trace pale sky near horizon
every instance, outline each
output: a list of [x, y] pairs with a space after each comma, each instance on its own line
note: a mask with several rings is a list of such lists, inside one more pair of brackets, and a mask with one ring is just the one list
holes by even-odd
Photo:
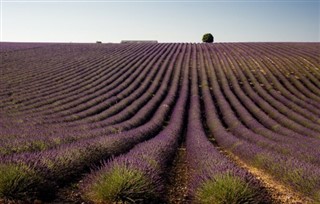
[[203, 34], [209, 32], [213, 34], [216, 42], [320, 42], [320, 0], [306, 1], [265, 0], [261, 1], [240, 0], [224, 1], [206, 0], [190, 1], [148, 0], [132, 1], [73, 0], [69, 1], [57, 0], [0, 0], [1, 32], [1, 41], [28, 42], [93, 42], [97, 41], [108, 42], [119, 42], [123, 40], [157, 40], [161, 42], [200, 42]]

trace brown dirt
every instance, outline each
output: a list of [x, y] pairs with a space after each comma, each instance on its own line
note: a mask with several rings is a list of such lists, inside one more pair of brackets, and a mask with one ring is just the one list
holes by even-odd
[[174, 159], [172, 167], [168, 174], [167, 197], [167, 202], [171, 204], [185, 204], [190, 203], [190, 201], [188, 197], [188, 187], [187, 189], [188, 181], [188, 176], [189, 178], [186, 156], [186, 150], [185, 145], [182, 145], [178, 150]]
[[240, 167], [245, 169], [257, 178], [263, 185], [270, 194], [275, 203], [284, 204], [311, 204], [315, 203], [312, 199], [308, 198], [293, 190], [284, 185], [278, 181], [269, 174], [260, 169], [259, 169], [248, 164], [242, 160], [237, 156], [229, 152], [222, 150], [221, 149], [221, 153], [225, 154], [228, 158], [235, 162]]
[[[44, 202], [47, 204], [85, 204], [89, 204], [89, 202], [84, 201], [81, 197], [81, 193], [78, 187], [78, 184], [73, 184], [75, 185], [65, 187], [60, 189], [57, 194], [56, 197], [53, 201], [49, 202]], [[81, 183], [82, 181], [78, 182]]]

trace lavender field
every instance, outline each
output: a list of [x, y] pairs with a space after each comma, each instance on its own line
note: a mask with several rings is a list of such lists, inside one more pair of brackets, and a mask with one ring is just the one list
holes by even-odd
[[[261, 203], [281, 203], [270, 190], [263, 178], [254, 174], [250, 169], [256, 169], [297, 195], [306, 203], [320, 203], [320, 43], [213, 43], [209, 44], [165, 43], [92, 44], [16, 43], [0, 43], [0, 202], [27, 203], [55, 203], [188, 203], [214, 204]], [[77, 193], [77, 198], [68, 201], [70, 188]], [[182, 150], [184, 165], [176, 167]], [[173, 177], [183, 177], [184, 183], [178, 182]], [[179, 168], [185, 168], [184, 175], [179, 175]], [[67, 198], [60, 198], [62, 190]]]

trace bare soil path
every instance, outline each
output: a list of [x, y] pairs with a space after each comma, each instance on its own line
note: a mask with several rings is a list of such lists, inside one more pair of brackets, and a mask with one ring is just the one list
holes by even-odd
[[172, 167], [168, 174], [167, 193], [167, 200], [169, 204], [185, 204], [190, 203], [190, 201], [188, 197], [188, 187], [187, 189], [188, 181], [188, 170], [186, 156], [186, 151], [185, 144], [182, 144], [178, 149], [175, 157], [173, 161]]
[[259, 180], [261, 181], [263, 185], [271, 195], [273, 200], [278, 204], [315, 204], [315, 201], [302, 195], [279, 182], [269, 174], [260, 169], [259, 169], [248, 164], [235, 155], [230, 152], [223, 150], [222, 151], [220, 147], [220, 152], [227, 156], [230, 160], [234, 161], [240, 167], [245, 169], [253, 175]]

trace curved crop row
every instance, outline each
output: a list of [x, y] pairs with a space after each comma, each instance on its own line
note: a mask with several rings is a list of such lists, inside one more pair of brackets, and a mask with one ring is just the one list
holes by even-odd
[[85, 110], [90, 107], [98, 104], [102, 102], [106, 99], [117, 93], [121, 92], [126, 86], [134, 81], [139, 76], [140, 72], [144, 71], [143, 66], [138, 66], [142, 63], [147, 59], [151, 59], [152, 56], [161, 51], [159, 48], [152, 51], [154, 52], [148, 54], [151, 55], [145, 55], [141, 58], [137, 58], [137, 57], [132, 60], [128, 59], [125, 62], [129, 64], [121, 64], [122, 68], [129, 67], [129, 70], [124, 73], [121, 71], [113, 75], [107, 80], [99, 84], [95, 87], [90, 87], [90, 92], [86, 94], [78, 93], [71, 97], [67, 98], [65, 103], [52, 113], [48, 115], [54, 115], [58, 112], [62, 112], [57, 115], [58, 118], [67, 115]]
[[[41, 97], [48, 96], [52, 98], [59, 93], [61, 94], [68, 93], [72, 92], [75, 88], [82, 88], [78, 85], [87, 86], [93, 82], [98, 83], [95, 81], [103, 76], [104, 78], [112, 76], [117, 69], [113, 69], [115, 64], [119, 64], [119, 61], [133, 55], [132, 50], [127, 50], [127, 54], [123, 53], [125, 51], [123, 50], [119, 53], [112, 52], [110, 53], [106, 53], [102, 52], [97, 54], [93, 59], [88, 59], [84, 58], [85, 62], [81, 57], [77, 62], [71, 60], [69, 67], [67, 63], [60, 65], [65, 69], [60, 71], [56, 66], [52, 66], [46, 65], [51, 68], [50, 77], [51, 80], [45, 79], [36, 81], [39, 85], [40, 89], [42, 90]], [[59, 76], [55, 77], [51, 75], [58, 71]], [[114, 56], [111, 58], [103, 57], [107, 55]], [[140, 51], [138, 49], [134, 49], [135, 53]], [[58, 81], [58, 83], [53, 86], [52, 82], [53, 83]], [[34, 84], [32, 84], [32, 88], [35, 89]], [[145, 49], [145, 47], [141, 47], [140, 49]], [[81, 89], [78, 91], [82, 91]], [[81, 82], [84, 81], [85, 83]]]
[[[81, 63], [94, 60], [98, 60], [101, 56], [102, 52], [98, 50], [90, 54], [90, 50], [91, 51], [97, 50], [93, 46], [93, 48], [84, 50], [83, 48], [91, 48], [86, 46], [73, 46], [73, 49], [63, 49], [66, 47], [61, 45], [55, 45], [57, 46], [47, 48], [39, 49], [39, 52], [24, 52], [18, 53], [16, 57], [14, 54], [10, 55], [3, 55], [4, 76], [12, 76], [10, 82], [16, 89], [17, 92], [23, 94], [23, 91], [19, 88], [30, 88], [36, 86], [40, 86], [42, 82], [46, 84], [48, 82], [53, 81], [59, 77], [64, 76], [60, 74], [67, 73], [73, 69], [64, 69], [70, 66], [74, 63]], [[116, 50], [113, 49], [106, 49], [107, 52], [103, 54], [115, 54]], [[24, 66], [22, 70], [22, 65], [18, 62], [22, 59], [26, 60], [23, 64]], [[39, 63], [38, 57], [40, 54], [42, 57], [42, 61]], [[24, 86], [20, 83], [23, 79], [25, 83]], [[21, 74], [17, 75], [17, 70]], [[6, 67], [10, 68], [12, 69], [6, 69]], [[29, 83], [33, 80], [33, 83]], [[109, 46], [111, 48], [114, 46]], [[72, 59], [70, 62], [70, 58]]]
[[[79, 54], [83, 57], [73, 59], [71, 62], [65, 61], [71, 58], [68, 52], [64, 54], [66, 55], [56, 57], [51, 55], [53, 55], [62, 51], [52, 50], [48, 50], [51, 51], [50, 61], [45, 56], [41, 63], [35, 63], [32, 61], [23, 64], [28, 68], [26, 69], [18, 70], [19, 75], [10, 78], [10, 85], [14, 85], [14, 81], [17, 77], [22, 78], [18, 80], [19, 84], [15, 85], [14, 88], [15, 97], [20, 95], [19, 92], [22, 92], [22, 97], [27, 95], [27, 98], [32, 99], [29, 95], [31, 94], [35, 96], [47, 95], [51, 92], [45, 88], [48, 83], [50, 89], [55, 89], [64, 84], [57, 83], [54, 87], [52, 83], [59, 81], [64, 78], [68, 78], [74, 74], [78, 74], [82, 72], [80, 68], [87, 72], [91, 70], [83, 66], [83, 65], [88, 64], [87, 62], [97, 61], [101, 61], [101, 54], [103, 53], [98, 53], [97, 58], [90, 58], [88, 54]], [[32, 75], [32, 79], [25, 78], [25, 70], [29, 70]], [[33, 83], [29, 85], [24, 82], [21, 87], [19, 85], [21, 81], [26, 82], [32, 81]], [[37, 87], [41, 88], [42, 92], [34, 91]], [[39, 67], [43, 69], [37, 70], [36, 67]], [[82, 67], [78, 66], [82, 64]], [[37, 80], [37, 75], [39, 76]], [[45, 67], [42, 66], [45, 65]], [[91, 67], [87, 66], [89, 68]]]
[[[281, 114], [278, 110], [273, 107], [266, 101], [254, 91], [253, 91], [251, 86], [246, 77], [240, 72], [240, 68], [236, 69], [236, 70], [239, 74], [239, 75], [242, 85], [244, 91], [258, 106], [279, 124], [281, 124], [289, 129], [291, 129], [298, 133], [303, 134], [309, 135], [309, 136], [317, 138], [319, 135], [318, 133], [299, 124], [289, 119], [285, 116]], [[234, 66], [238, 65], [236, 64], [238, 63], [233, 63]]]
[[[196, 56], [195, 52], [192, 58], [193, 62], [192, 71], [191, 97], [188, 122], [187, 135], [186, 141], [187, 155], [192, 174], [189, 185], [191, 190], [191, 196], [195, 203], [245, 203], [270, 203], [265, 192], [261, 188], [261, 183], [250, 174], [244, 170], [239, 168], [234, 164], [226, 159], [212, 144], [206, 137], [201, 121], [200, 96], [198, 84], [198, 76], [196, 66]], [[201, 83], [201, 87], [208, 88], [205, 83]], [[198, 70], [202, 70], [205, 68], [200, 64]]]
[[[296, 87], [287, 80], [286, 77], [278, 70], [282, 67], [286, 67], [287, 65], [282, 63], [280, 59], [275, 62], [273, 58], [269, 57], [263, 57], [266, 58], [269, 63], [272, 65], [268, 66], [269, 71], [274, 75], [276, 75], [276, 77], [280, 82], [280, 83], [284, 85], [286, 90], [290, 92], [297, 97], [306, 102], [312, 105], [317, 107], [318, 110], [320, 108], [319, 103], [316, 102], [307, 96]], [[259, 49], [255, 47], [254, 47], [254, 49]], [[282, 89], [281, 92], [283, 91]]]
[[[237, 137], [238, 133], [236, 132], [231, 133], [227, 131], [223, 125], [223, 122], [219, 116], [219, 109], [221, 109], [223, 105], [222, 103], [215, 105], [213, 101], [212, 97], [216, 98], [224, 97], [216, 94], [211, 95], [208, 89], [208, 85], [206, 86], [201, 86], [203, 91], [204, 103], [207, 124], [214, 138], [220, 146], [231, 152], [252, 165], [263, 169], [271, 174], [272, 176], [289, 185], [293, 188], [315, 199], [315, 200], [319, 199], [318, 195], [320, 186], [319, 168], [311, 164], [301, 162], [292, 157], [288, 160], [288, 156], [284, 156], [259, 146], [255, 143], [250, 143], [242, 139]], [[205, 73], [201, 75], [204, 76], [202, 84], [206, 84], [208, 83], [205, 79]], [[206, 68], [208, 73], [210, 73], [210, 69]], [[216, 87], [212, 86], [210, 87], [214, 88]], [[233, 121], [236, 123], [239, 121]]]
[[46, 198], [49, 193], [55, 193], [58, 187], [67, 181], [72, 180], [75, 176], [80, 175], [88, 169], [92, 164], [99, 162], [102, 159], [106, 159], [111, 156], [120, 154], [128, 150], [140, 142], [152, 137], [156, 134], [163, 128], [163, 124], [170, 110], [168, 107], [172, 107], [175, 102], [177, 92], [167, 96], [164, 102], [165, 106], [160, 106], [152, 118], [145, 124], [134, 129], [109, 137], [103, 136], [91, 139], [83, 140], [66, 145], [62, 145], [56, 149], [30, 154], [29, 153], [10, 156], [1, 159], [0, 172], [10, 172], [14, 175], [8, 178], [6, 174], [0, 174], [0, 181], [3, 184], [0, 189], [0, 194], [2, 198], [22, 198], [39, 197]]
[[[254, 77], [252, 72], [248, 70], [249, 66], [252, 70], [254, 66], [250, 65], [252, 64], [247, 64], [248, 59], [245, 62], [244, 57], [238, 57], [236, 53], [234, 53], [230, 50], [229, 52], [235, 54], [235, 57], [231, 59], [235, 65], [236, 66], [239, 64], [243, 65], [243, 67], [237, 67], [233, 70], [238, 71], [240, 76], [242, 76], [254, 84], [253, 88], [255, 92], [275, 109], [284, 116], [289, 119], [304, 126], [313, 130], [320, 131], [320, 126], [313, 124], [313, 122], [305, 117], [295, 112], [294, 112], [285, 105], [287, 104], [283, 104], [268, 94], [266, 90], [260, 84], [255, 77]], [[244, 73], [241, 72], [243, 71]]]
[[[162, 54], [160, 59], [155, 62], [151, 62], [146, 66], [152, 66], [153, 68], [150, 73], [151, 76], [148, 76], [145, 80], [137, 81], [138, 85], [135, 89], [127, 90], [116, 95], [103, 102], [101, 105], [105, 105], [105, 108], [98, 107], [98, 111], [96, 111], [92, 114], [80, 119], [75, 123], [69, 124], [73, 126], [84, 125], [87, 127], [93, 128], [105, 126], [117, 123], [123, 121], [138, 111], [148, 101], [157, 94], [157, 91], [162, 83], [167, 84], [170, 78], [169, 72], [172, 73], [173, 71], [167, 68], [170, 60], [169, 60], [173, 52], [171, 51], [168, 57], [165, 56], [168, 54]], [[173, 67], [169, 65], [170, 68]]]
[[[154, 56], [150, 56], [150, 60], [146, 59], [144, 62], [139, 65], [143, 70], [139, 73], [138, 71], [137, 75], [133, 74], [129, 77], [134, 79], [134, 81], [128, 82], [124, 81], [118, 86], [108, 93], [105, 94], [105, 99], [102, 99], [102, 102], [93, 106], [88, 104], [84, 103], [76, 107], [77, 111], [73, 111], [71, 117], [63, 117], [63, 122], [70, 122], [90, 117], [91, 116], [96, 116], [116, 104], [129, 95], [133, 94], [139, 88], [143, 87], [143, 83], [148, 82], [152, 82], [155, 75], [156, 76], [162, 76], [163, 69], [154, 69], [160, 65], [155, 63], [164, 61], [169, 53], [163, 53], [161, 54], [157, 54]], [[161, 80], [157, 82], [161, 85]], [[174, 49], [171, 50], [174, 51]], [[70, 111], [70, 109], [67, 110]]]
[[[188, 77], [189, 73], [188, 68], [185, 69], [179, 97], [174, 107], [172, 115], [169, 122], [169, 125], [154, 138], [136, 146], [128, 153], [105, 163], [100, 169], [87, 176], [82, 186], [82, 190], [85, 198], [95, 202], [145, 202], [155, 202], [163, 199], [164, 187], [165, 179], [163, 178], [166, 170], [178, 146], [178, 142], [182, 135], [184, 118], [186, 110], [186, 105], [188, 97]], [[188, 67], [189, 54], [186, 54], [186, 63], [183, 67]], [[182, 66], [182, 57], [176, 67]]]
[[[314, 107], [308, 106], [305, 102], [301, 103], [298, 102], [291, 98], [285, 93], [287, 92], [280, 92], [280, 90], [276, 90], [272, 83], [276, 83], [274, 82], [269, 82], [267, 77], [265, 73], [268, 69], [267, 68], [263, 63], [258, 62], [263, 60], [258, 56], [255, 56], [247, 55], [253, 62], [250, 67], [255, 68], [255, 73], [254, 71], [255, 76], [261, 85], [265, 87], [264, 89], [272, 95], [272, 96], [292, 110], [293, 110], [307, 118], [312, 121], [317, 123], [317, 120], [320, 124], [320, 121], [318, 121], [318, 115], [315, 114], [311, 111], [314, 111]], [[239, 45], [238, 49], [242, 49]], [[240, 60], [242, 56], [243, 58], [243, 55], [240, 56]], [[248, 52], [245, 53], [249, 54]]]
[[[167, 93], [170, 95], [175, 95], [177, 88], [177, 84], [171, 83], [170, 87], [170, 79], [171, 73], [165, 79], [164, 83], [162, 83], [160, 88], [155, 94], [151, 101], [146, 104], [141, 110], [124, 111], [118, 116], [121, 120], [126, 116], [130, 116], [131, 112], [132, 111], [134, 117], [129, 120], [120, 123], [114, 127], [104, 128], [100, 128], [96, 131], [84, 131], [82, 130], [78, 133], [70, 132], [70, 129], [66, 129], [66, 133], [60, 131], [54, 134], [42, 135], [40, 134], [39, 130], [35, 130], [28, 128], [29, 134], [30, 137], [22, 137], [21, 139], [17, 138], [13, 141], [12, 138], [1, 138], [3, 144], [7, 143], [7, 145], [4, 145], [2, 150], [3, 154], [10, 154], [15, 152], [34, 151], [45, 149], [65, 143], [69, 143], [82, 138], [91, 138], [108, 134], [118, 133], [120, 129], [124, 131], [129, 129], [134, 128], [148, 121], [152, 116], [152, 115], [163, 100]], [[171, 50], [171, 55], [174, 59], [169, 60], [169, 58], [167, 59], [165, 64], [161, 65], [165, 68], [170, 61], [170, 65], [169, 73], [175, 72], [174, 77], [171, 78], [178, 82], [179, 76], [179, 70], [173, 68], [175, 61], [178, 55], [178, 52], [174, 52], [174, 50]], [[47, 130], [54, 130], [49, 126], [44, 133], [51, 133]], [[128, 109], [132, 108], [129, 105], [127, 108]], [[153, 95], [153, 93], [149, 93], [149, 95]], [[141, 102], [145, 103], [148, 101], [143, 101]], [[80, 129], [77, 126], [76, 129]]]
[[[292, 138], [284, 137], [276, 132], [267, 129], [254, 118], [251, 115], [242, 105], [231, 91], [227, 82], [226, 77], [221, 68], [217, 68], [217, 76], [215, 76], [215, 71], [212, 71], [209, 77], [211, 80], [212, 86], [218, 86], [215, 84], [216, 78], [220, 78], [221, 85], [220, 85], [222, 93], [215, 91], [214, 94], [222, 96], [217, 99], [223, 118], [232, 133], [237, 134], [244, 139], [254, 143], [265, 148], [269, 148], [282, 154], [288, 155], [294, 155], [296, 159], [306, 160], [316, 164], [320, 164], [319, 156], [320, 154], [319, 150], [315, 148], [315, 144], [320, 142], [317, 140], [307, 139], [298, 144], [296, 142], [297, 138]], [[225, 58], [218, 53], [216, 54], [219, 58], [226, 61]], [[229, 107], [222, 94], [223, 93], [231, 106]], [[230, 83], [230, 86], [237, 87], [237, 83]], [[233, 66], [226, 63], [224, 67]], [[234, 114], [231, 111], [231, 107], [235, 110]], [[232, 77], [233, 73], [229, 73], [228, 76]], [[244, 96], [239, 94], [242, 90], [238, 90], [239, 96]], [[242, 101], [248, 100], [248, 98], [243, 98]], [[299, 139], [305, 139], [302, 135]], [[250, 105], [255, 106], [252, 103]], [[237, 120], [239, 117], [239, 123]], [[217, 67], [218, 63], [215, 64]]]
[[[74, 131], [70, 134], [68, 132], [64, 134], [61, 133], [57, 135], [48, 135], [47, 137], [41, 136], [40, 137], [31, 130], [34, 136], [25, 138], [17, 139], [10, 142], [6, 140], [1, 141], [3, 145], [2, 150], [3, 154], [11, 154], [15, 152], [34, 151], [51, 148], [57, 146], [61, 144], [73, 142], [85, 138], [91, 138], [99, 136], [104, 136], [115, 133], [132, 129], [147, 122], [152, 115], [166, 96], [167, 92], [169, 96], [175, 94], [177, 90], [177, 83], [170, 83], [170, 79], [174, 82], [178, 82], [179, 78], [179, 69], [174, 69], [174, 64], [179, 52], [173, 52], [176, 50], [171, 50], [171, 53], [162, 65], [162, 69], [166, 68], [169, 63], [169, 68], [165, 78], [158, 91], [154, 92], [146, 93], [146, 95], [151, 95], [155, 94], [152, 100], [150, 97], [143, 101], [139, 101], [141, 106], [145, 104], [143, 108], [140, 109], [134, 106], [135, 104], [129, 106], [119, 114], [112, 118], [109, 122], [105, 121], [102, 125], [109, 125], [113, 124], [117, 122], [119, 124], [106, 128], [99, 127], [98, 131], [86, 131], [83, 133], [78, 131]], [[129, 117], [133, 115], [135, 116], [126, 121], [124, 117]], [[168, 90], [170, 86], [172, 87], [168, 93]], [[175, 76], [171, 76], [173, 72]], [[147, 101], [151, 99], [150, 102]], [[118, 122], [124, 121], [121, 123]], [[182, 57], [180, 54], [180, 58]]]
[[[90, 84], [90, 86], [84, 86], [84, 90], [79, 89], [75, 89], [75, 87], [72, 87], [72, 90], [65, 90], [68, 92], [61, 92], [60, 95], [56, 95], [59, 97], [55, 97], [51, 95], [47, 96], [49, 100], [46, 100], [46, 98], [42, 98], [42, 100], [34, 101], [36, 102], [31, 102], [32, 107], [28, 107], [30, 108], [28, 109], [35, 110], [31, 108], [36, 108], [41, 106], [45, 106], [41, 108], [46, 110], [50, 110], [50, 106], [57, 106], [58, 104], [54, 102], [58, 102], [60, 106], [67, 102], [73, 101], [77, 99], [78, 97], [85, 96], [91, 94], [91, 95], [101, 89], [103, 90], [103, 87], [105, 87], [109, 84], [112, 84], [112, 82], [127, 71], [126, 69], [123, 69], [123, 67], [119, 67], [119, 63], [122, 62], [122, 65], [125, 66], [124, 61], [113, 61], [116, 62], [112, 64], [111, 67], [106, 70], [102, 71], [107, 74], [105, 75], [97, 81], [98, 83], [98, 87], [94, 86], [96, 84]], [[123, 58], [125, 59], [127, 63], [133, 63], [132, 61], [138, 60], [137, 56], [140, 56], [136, 52], [134, 57], [133, 55], [132, 58]], [[141, 51], [148, 52], [148, 48]], [[105, 72], [109, 70], [108, 69], [112, 70], [111, 73]], [[79, 88], [79, 84], [81, 85], [80, 81], [77, 85], [75, 86]], [[131, 72], [133, 70], [130, 66], [128, 67], [131, 68]], [[92, 92], [84, 91], [88, 90]], [[99, 93], [104, 93], [100, 91]], [[128, 75], [127, 73], [126, 76]]]
[[[278, 58], [282, 58], [281, 60], [288, 65], [285, 69], [281, 69], [281, 71], [287, 78], [297, 81], [293, 83], [296, 84], [303, 89], [308, 92], [312, 95], [319, 100], [319, 89], [315, 86], [317, 85], [311, 84], [312, 80], [306, 78], [303, 74], [304, 73], [309, 73], [304, 71], [306, 70], [300, 65], [302, 61], [298, 61], [296, 60], [297, 56], [297, 52], [294, 52], [293, 56], [292, 57], [292, 52], [280, 52], [280, 50], [274, 50], [274, 56], [275, 54], [280, 57]], [[307, 57], [306, 54], [302, 55]], [[309, 77], [313, 75], [308, 75]]]
[[0, 199], [30, 201], [52, 199], [61, 187], [77, 183], [88, 202], [134, 202], [139, 203], [166, 202], [167, 192], [172, 192], [170, 181], [167, 187], [167, 175], [180, 142], [186, 140], [186, 166], [179, 152], [169, 179], [183, 168], [187, 169], [188, 187], [190, 203], [272, 203], [270, 196], [259, 180], [231, 160], [235, 157], [245, 163], [247, 167], [255, 167], [261, 172], [270, 176], [292, 190], [297, 191], [314, 202], [320, 202], [320, 104], [319, 43], [216, 43], [212, 44], [156, 43], [122, 44], [53, 44], [33, 47], [13, 45], [11, 50], [1, 52], [0, 111]]

